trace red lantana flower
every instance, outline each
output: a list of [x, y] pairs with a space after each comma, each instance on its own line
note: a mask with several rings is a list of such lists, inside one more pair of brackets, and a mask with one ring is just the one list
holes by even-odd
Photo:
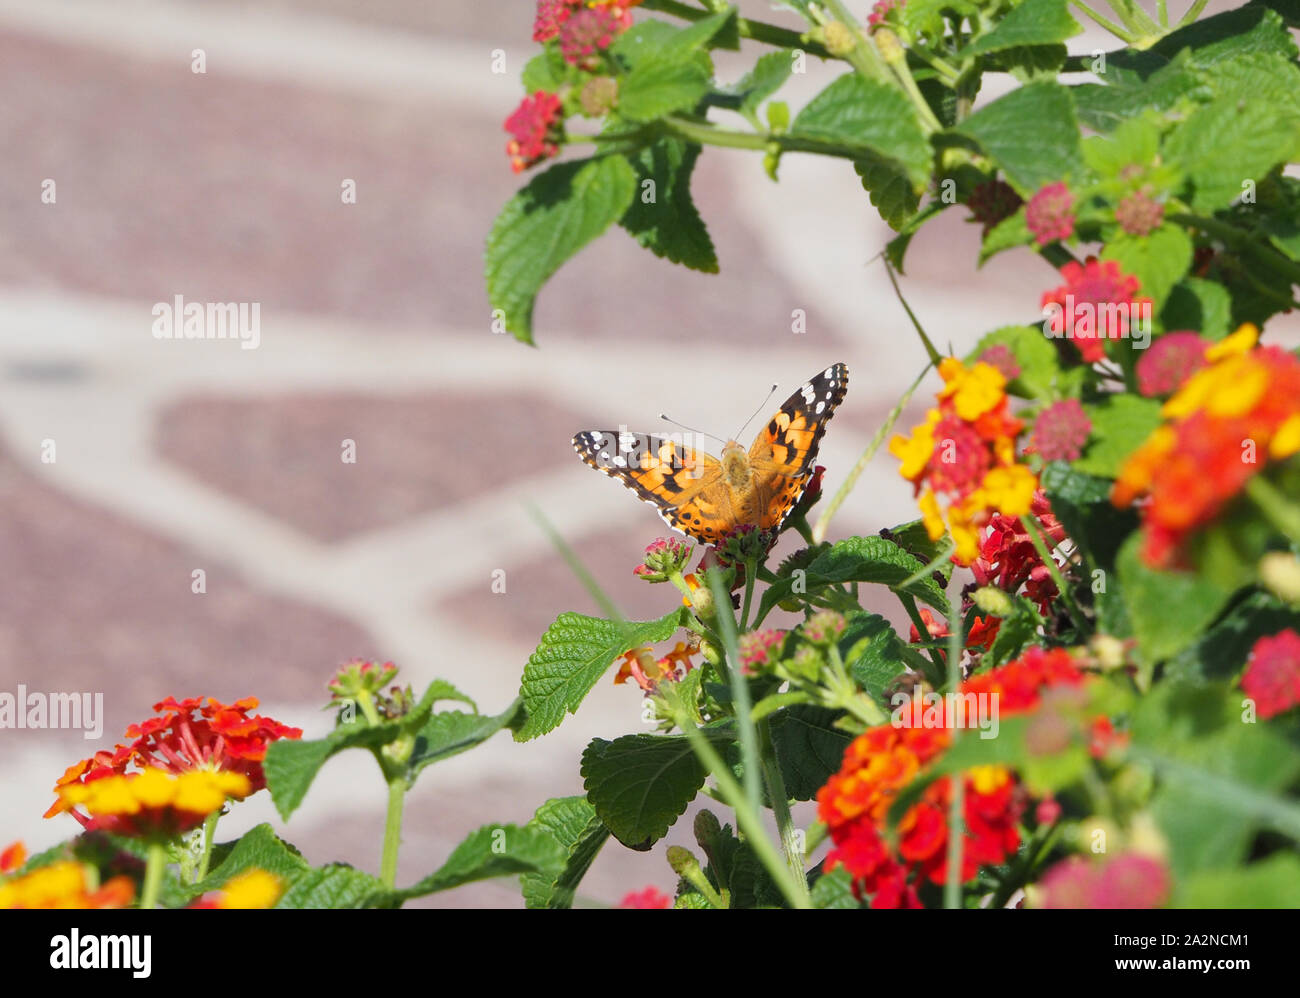
[[566, 61], [584, 69], [593, 70], [599, 68], [600, 62], [597, 53], [608, 48], [619, 35], [632, 25], [632, 14], [621, 7], [612, 5], [602, 5], [597, 7], [581, 9], [564, 20], [559, 29], [559, 43], [561, 52]]
[[1255, 703], [1259, 717], [1266, 719], [1286, 711], [1300, 703], [1300, 635], [1288, 628], [1275, 635], [1260, 638], [1252, 648], [1246, 669], [1241, 680], [1241, 688]]
[[1150, 298], [1137, 298], [1140, 284], [1136, 277], [1124, 274], [1116, 261], [1100, 261], [1090, 257], [1083, 266], [1075, 262], [1066, 263], [1060, 270], [1065, 283], [1042, 296], [1041, 304], [1048, 318], [1051, 335], [1071, 338], [1085, 361], [1094, 363], [1105, 359], [1104, 341], [1126, 337], [1130, 327], [1130, 318], [1137, 318], [1139, 309], [1148, 308], [1152, 305]]
[[513, 171], [517, 173], [558, 154], [563, 122], [562, 101], [557, 95], [539, 91], [529, 97], [525, 97], [517, 108], [505, 121], [504, 128], [512, 136], [506, 145]]
[[1067, 239], [1072, 235], [1075, 221], [1073, 213], [1074, 198], [1063, 181], [1041, 187], [1026, 204], [1025, 215], [1026, 225], [1039, 245], [1044, 246], [1054, 241]]
[[654, 886], [648, 886], [642, 890], [627, 893], [617, 907], [627, 909], [666, 909], [672, 907], [672, 899]]

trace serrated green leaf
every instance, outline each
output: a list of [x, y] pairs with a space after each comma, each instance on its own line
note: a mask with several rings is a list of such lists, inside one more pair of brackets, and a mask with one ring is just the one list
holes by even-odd
[[563, 868], [567, 860], [566, 851], [550, 830], [541, 826], [485, 825], [473, 832], [461, 842], [438, 870], [411, 886], [390, 893], [395, 900], [404, 900], [458, 887], [474, 881], [515, 874], [546, 873]]
[[527, 908], [571, 909], [578, 885], [609, 836], [609, 831], [600, 820], [591, 804], [582, 796], [549, 799], [537, 811], [527, 827], [541, 828], [549, 832], [563, 848], [566, 858], [563, 866], [557, 869], [522, 874], [521, 891]]
[[526, 64], [522, 73], [522, 84], [526, 93], [533, 94], [539, 91], [555, 94], [565, 82], [568, 67], [558, 49], [547, 48], [530, 59]]
[[1062, 43], [1080, 32], [1082, 27], [1069, 13], [1066, 0], [1026, 0], [1011, 9], [991, 31], [979, 37], [955, 58], [961, 59], [1022, 46], [1037, 46]]
[[1068, 90], [1055, 82], [1041, 81], [1028, 84], [1009, 93], [976, 112], [956, 127], [955, 131], [975, 140], [1002, 171], [1008, 181], [1022, 197], [1030, 197], [1044, 184], [1068, 178], [1078, 171], [1081, 159], [1079, 127], [1074, 113], [1074, 103]]
[[1212, 624], [1232, 594], [1215, 580], [1189, 572], [1171, 572], [1152, 569], [1143, 562], [1140, 554], [1142, 535], [1134, 532], [1122, 545], [1116, 558], [1116, 567], [1122, 595], [1142, 657], [1150, 665], [1172, 657], [1195, 641]]
[[1106, 245], [1101, 254], [1101, 260], [1116, 260], [1125, 273], [1137, 277], [1140, 283], [1139, 296], [1151, 298], [1157, 311], [1163, 307], [1173, 286], [1186, 275], [1191, 266], [1193, 254], [1192, 240], [1185, 230], [1172, 224], [1164, 224], [1145, 236], [1136, 236], [1121, 232]]
[[508, 726], [518, 713], [518, 707], [513, 705], [502, 713], [494, 716], [451, 711], [432, 714], [418, 732], [408, 767], [412, 773], [417, 773], [427, 766], [466, 751], [480, 744]]
[[556, 164], [535, 177], [506, 204], [488, 236], [485, 261], [487, 286], [492, 307], [503, 311], [505, 326], [521, 342], [532, 343], [532, 320], [535, 297], [545, 283], [565, 262], [620, 218], [631, 203], [636, 189], [636, 174], [622, 156], [608, 156]]
[[1069, 88], [1080, 121], [1088, 127], [1103, 133], [1107, 133], [1148, 111], [1166, 113], [1181, 105], [1209, 95], [1209, 90], [1197, 72], [1183, 62], [1175, 62], [1164, 67], [1145, 79], [1121, 79], [1111, 74], [1102, 73], [1108, 84], [1081, 84]]
[[769, 721], [773, 747], [789, 796], [795, 800], [812, 800], [831, 775], [839, 770], [845, 750], [853, 738], [850, 734], [834, 726], [836, 720], [843, 716], [843, 711], [805, 704], [786, 707], [773, 714]]
[[811, 890], [811, 899], [814, 907], [820, 909], [859, 909], [863, 906], [853, 893], [852, 884], [852, 876], [847, 869], [841, 867], [818, 878], [813, 884]]
[[620, 116], [631, 121], [648, 122], [670, 113], [691, 108], [709, 92], [713, 68], [705, 50], [709, 42], [736, 14], [733, 9], [703, 19], [660, 39], [653, 48], [635, 61], [630, 72], [620, 81], [618, 111]]
[[796, 117], [791, 127], [791, 135], [862, 147], [866, 158], [872, 158], [891, 165], [906, 178], [914, 192], [919, 193], [929, 181], [932, 161], [931, 147], [913, 109], [899, 90], [865, 79], [854, 72], [841, 76], [810, 101]]
[[548, 629], [525, 666], [520, 693], [529, 717], [515, 733], [516, 741], [526, 741], [551, 731], [561, 723], [566, 713], [574, 714], [584, 698], [617, 657], [631, 648], [666, 640], [680, 626], [682, 610], [677, 609], [656, 620], [622, 623], [569, 612], [560, 614]]
[[761, 104], [779, 90], [791, 74], [793, 65], [791, 53], [784, 51], [775, 51], [759, 57], [753, 69], [741, 79], [734, 89], [741, 96], [740, 111], [753, 122], [757, 122], [758, 110]]
[[855, 611], [847, 614], [845, 631], [838, 643], [842, 661], [855, 682], [887, 712], [890, 708], [886, 692], [891, 683], [907, 668], [904, 658], [904, 644], [889, 622], [878, 614]]
[[[636, 172], [638, 193], [620, 223], [644, 247], [667, 260], [707, 273], [718, 273], [718, 264], [713, 243], [692, 199], [689, 181], [702, 147], [674, 139], [663, 139], [628, 156]], [[651, 200], [646, 200], [647, 188], [652, 194]]]
[[263, 766], [269, 792], [281, 817], [286, 821], [301, 803], [321, 766], [333, 755], [348, 748], [361, 748], [376, 750], [400, 737], [407, 726], [402, 722], [395, 721], [371, 727], [362, 719], [339, 727], [322, 739], [310, 740], [281, 739], [269, 744]]
[[877, 159], [862, 159], [854, 161], [854, 168], [873, 205], [887, 224], [896, 231], [901, 232], [917, 211], [920, 199], [905, 171], [892, 161]]
[[[1229, 98], [1219, 98], [1195, 111], [1176, 126], [1164, 143], [1164, 156], [1187, 175], [1193, 186], [1192, 205], [1198, 212], [1212, 212], [1225, 208], [1261, 181], [1275, 168], [1300, 154], [1300, 114], [1266, 102]], [[1221, 150], [1232, 149], [1231, 159], [1224, 158]]]
[[1065, 462], [1048, 462], [1040, 477], [1040, 482], [1049, 499], [1052, 510], [1065, 528], [1068, 536], [1078, 547], [1092, 570], [1112, 571], [1120, 544], [1137, 526], [1137, 515], [1131, 510], [1116, 509], [1110, 500], [1113, 483], [1111, 479], [1087, 474]]
[[[607, 828], [627, 847], [644, 850], [662, 837], [695, 797], [704, 783], [707, 773], [685, 737], [637, 734], [609, 741], [597, 738], [588, 745], [582, 756], [581, 770], [588, 799]], [[718, 742], [733, 740], [729, 731], [705, 729], [706, 737]]]
[[1092, 424], [1090, 441], [1083, 454], [1073, 465], [1076, 472], [1116, 479], [1125, 460], [1144, 443], [1161, 422], [1160, 401], [1127, 394], [1115, 394], [1100, 402], [1083, 406]]
[[[806, 594], [813, 595], [827, 586], [840, 583], [861, 582], [898, 586], [924, 567], [923, 563], [891, 542], [879, 537], [851, 537], [837, 543], [821, 553], [807, 566], [803, 579]], [[924, 577], [913, 582], [903, 591], [946, 613], [947, 601], [942, 589], [930, 578]], [[759, 620], [779, 603], [793, 595], [795, 576], [778, 579], [767, 588], [760, 602]]]
[[1126, 167], [1133, 165], [1144, 166], [1151, 164], [1159, 153], [1160, 133], [1152, 122], [1144, 118], [1133, 118], [1123, 122], [1110, 134], [1089, 137], [1083, 141], [1082, 149], [1084, 160], [1089, 167], [1102, 178], [1111, 179], [1120, 177]]
[[1029, 244], [1034, 239], [1027, 226], [1023, 205], [1011, 215], [996, 224], [983, 239], [980, 251], [979, 261], [980, 265], [995, 255], [1005, 250]]

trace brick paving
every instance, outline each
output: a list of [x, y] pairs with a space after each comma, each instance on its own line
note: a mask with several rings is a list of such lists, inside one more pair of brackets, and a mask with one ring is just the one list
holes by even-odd
[[[91, 744], [73, 732], [0, 732], [0, 775], [11, 803], [0, 836], [41, 848], [74, 830], [39, 818], [55, 775], [168, 695], [260, 696], [274, 716], [322, 734], [321, 686], [333, 665], [355, 655], [393, 657], [415, 685], [445, 675], [495, 711], [511, 701], [531, 645], [559, 609], [595, 610], [527, 512], [532, 504], [556, 524], [627, 613], [650, 617], [674, 597], [630, 578], [643, 544], [663, 531], [654, 514], [572, 457], [568, 436], [583, 426], [654, 426], [658, 412], [727, 434], [777, 379], [786, 390], [835, 359], [851, 366], [851, 392], [822, 449], [830, 482], [855, 459], [923, 357], [874, 257], [888, 236], [846, 165], [789, 157], [775, 187], [751, 156], [711, 150], [700, 162], [696, 192], [723, 261], [717, 278], [671, 268], [614, 231], [563, 269], [537, 303], [537, 351], [489, 334], [481, 244], [496, 211], [518, 182], [506, 168], [500, 124], [518, 91], [484, 69], [491, 46], [526, 59], [531, 4], [322, 0], [124, 0], [110, 9], [82, 0], [0, 3], [0, 125], [7, 156], [0, 192], [0, 686], [105, 692], [105, 739]], [[576, 761], [587, 739], [636, 729], [637, 693], [604, 681], [557, 733], [524, 747], [504, 737], [426, 772], [409, 801], [400, 879], [413, 880], [434, 868], [467, 831], [489, 821], [523, 821], [544, 798], [581, 792]], [[1044, 265], [1026, 253], [972, 268], [977, 230], [949, 217], [917, 237], [905, 291], [938, 342], [965, 349], [984, 328], [1034, 315]], [[377, 869], [384, 795], [368, 758], [336, 759], [282, 833], [316, 862], [338, 859]], [[152, 305], [181, 293], [187, 300], [260, 302], [262, 346], [249, 352], [232, 342], [163, 342], [150, 336]], [[915, 515], [890, 459], [878, 455], [837, 524], [837, 532], [872, 531]], [[608, 904], [630, 888], [673, 883], [661, 856], [612, 847], [599, 858], [583, 893]], [[473, 884], [426, 905], [519, 905], [511, 883]], [[276, 816], [262, 799], [234, 813], [228, 832]], [[190, 49], [208, 46], [208, 73], [190, 73]], [[790, 334], [792, 309], [808, 313], [807, 335]], [[342, 179], [357, 180], [357, 204], [340, 203]], [[57, 204], [40, 203], [43, 179], [57, 180]], [[357, 441], [357, 463], [340, 461], [342, 440]], [[193, 569], [206, 571], [206, 593], [190, 592]], [[506, 569], [507, 593], [490, 591], [496, 568]], [[812, 93], [812, 79], [791, 82], [796, 98]], [[57, 461], [42, 463], [44, 440], [57, 444]]]

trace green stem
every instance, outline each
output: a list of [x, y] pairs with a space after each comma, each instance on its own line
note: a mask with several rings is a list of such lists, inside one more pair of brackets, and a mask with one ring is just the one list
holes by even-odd
[[[798, 32], [766, 22], [737, 17], [737, 29], [741, 37], [772, 46], [799, 49], [822, 58], [830, 58], [829, 54], [823, 46], [810, 40], [805, 40]], [[693, 23], [711, 15], [710, 11], [698, 9], [673, 0], [644, 0], [641, 8], [671, 14]]]
[[395, 887], [405, 793], [406, 789], [404, 778], [399, 776], [391, 779], [388, 785], [388, 797], [381, 865], [381, 881], [389, 888]]
[[840, 0], [824, 0], [824, 7], [851, 32], [857, 44], [847, 56], [847, 60], [864, 78], [892, 85], [894, 78], [872, 41], [860, 29], [857, 21]]
[[162, 880], [166, 864], [166, 848], [162, 842], [151, 842], [148, 846], [145, 872], [139, 905], [139, 909], [152, 909], [156, 907], [161, 888]]
[[1035, 549], [1050, 574], [1077, 632], [1082, 635], [1085, 630], [1085, 622], [1081, 612], [1075, 604], [1072, 592], [1068, 587], [1051, 553], [1039, 532], [1031, 514], [1019, 518]]
[[1135, 0], [1108, 0], [1108, 5], [1124, 22], [1129, 29], [1138, 33], [1138, 43], [1158, 39], [1164, 33], [1160, 27]]
[[[916, 627], [919, 638], [923, 641], [929, 640], [929, 629], [920, 615], [915, 599], [909, 594], [894, 589], [894, 591], [902, 603], [912, 623]], [[940, 675], [945, 668], [942, 657], [937, 649], [930, 648], [926, 650]]]
[[749, 621], [751, 605], [757, 576], [758, 558], [749, 558], [744, 563], [746, 576], [745, 581], [745, 588], [742, 606], [740, 628], [740, 632], [747, 632], [749, 628]]
[[807, 899], [807, 878], [804, 866], [804, 856], [790, 809], [788, 794], [776, 756], [771, 736], [769, 722], [766, 718], [757, 723], [763, 765], [763, 774], [776, 819], [780, 838], [793, 886]]
[[924, 347], [932, 365], [937, 366], [943, 358], [913, 312], [902, 293], [892, 266], [887, 256], [881, 256], [883, 264], [896, 296], [908, 316]]
[[202, 881], [206, 876], [208, 872], [211, 858], [215, 828], [220, 815], [220, 811], [214, 811], [205, 818], [203, 829], [203, 849], [197, 873], [197, 880]]
[[1167, 0], [1156, 0], [1157, 13], [1160, 26], [1167, 31], [1169, 27], [1169, 22], [1167, 6]]
[[1221, 220], [1184, 213], [1178, 213], [1167, 216], [1171, 222], [1199, 229], [1224, 243], [1229, 248], [1268, 269], [1288, 282], [1288, 286], [1300, 283], [1300, 265], [1270, 250], [1253, 239], [1248, 232]]
[[781, 152], [806, 152], [853, 160], [868, 158], [873, 153], [867, 147], [787, 135], [765, 134], [724, 129], [677, 115], [670, 115], [661, 120], [667, 130], [681, 137], [700, 144], [767, 152], [770, 146], [777, 146]]
[[1130, 45], [1137, 42], [1137, 36], [1106, 18], [1094, 10], [1081, 0], [1070, 0], [1075, 6], [1096, 23]]
[[[950, 775], [952, 791], [948, 824], [947, 874], [944, 887], [944, 907], [950, 909], [960, 908], [964, 843], [964, 774], [959, 771]], [[959, 600], [950, 603], [949, 619], [947, 692], [951, 697], [959, 691], [962, 676], [961, 659], [964, 642], [963, 626]], [[955, 747], [962, 734], [962, 727], [954, 723], [950, 730], [950, 751]]]
[[880, 706], [868, 696], [862, 693], [849, 677], [838, 647], [832, 644], [828, 650], [829, 663], [828, 678], [835, 706], [846, 710], [866, 727], [875, 727], [885, 723], [889, 718]]
[[819, 518], [812, 532], [813, 541], [819, 543], [824, 540], [832, 518], [847, 498], [886, 437], [900, 417], [904, 408], [930, 368], [929, 364], [905, 392], [891, 411], [845, 479]]
[[1300, 543], [1300, 510], [1283, 495], [1268, 479], [1261, 475], [1256, 475], [1247, 481], [1245, 489], [1247, 495], [1270, 523], [1294, 543]]
[[724, 658], [730, 665], [730, 683], [732, 694], [732, 705], [737, 723], [744, 767], [743, 779], [746, 798], [751, 808], [757, 812], [761, 804], [760, 787], [761, 761], [748, 684], [743, 674], [739, 655], [735, 622], [732, 614], [730, 596], [722, 582], [721, 574], [716, 567], [709, 567], [706, 576], [714, 601], [725, 653]]
[[1207, 5], [1208, 0], [1196, 0], [1179, 21], [1175, 28], [1181, 28], [1195, 21]]

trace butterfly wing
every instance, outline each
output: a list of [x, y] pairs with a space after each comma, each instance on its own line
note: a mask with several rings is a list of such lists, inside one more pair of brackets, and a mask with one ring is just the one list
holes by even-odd
[[848, 382], [847, 367], [842, 363], [836, 363], [813, 377], [790, 396], [765, 427], [761, 429], [749, 451], [749, 460], [759, 488], [764, 530], [779, 527], [799, 500], [812, 474], [819, 445], [827, 424], [846, 394]]
[[719, 503], [710, 500], [722, 483], [721, 464], [712, 456], [688, 447], [670, 437], [614, 431], [582, 431], [573, 438], [575, 450], [584, 462], [618, 481], [656, 508], [662, 518], [670, 527], [705, 543], [712, 544], [732, 525], [719, 521]]

